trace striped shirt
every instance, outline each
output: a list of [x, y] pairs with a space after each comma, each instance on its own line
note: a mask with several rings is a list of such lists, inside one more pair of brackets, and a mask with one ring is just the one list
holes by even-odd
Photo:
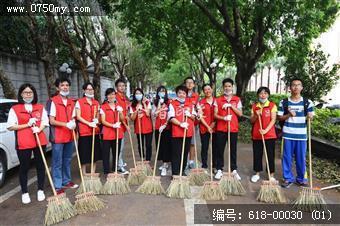
[[[292, 101], [289, 97], [288, 100], [288, 109], [295, 112], [297, 116], [291, 117], [289, 117], [285, 122], [283, 128], [283, 137], [284, 139], [295, 140], [307, 140], [307, 131], [306, 116], [304, 110], [304, 104], [302, 96], [299, 101]], [[279, 116], [283, 116], [284, 114], [283, 104], [283, 100], [281, 100], [279, 105], [278, 114]], [[307, 112], [311, 112], [314, 114], [314, 108], [313, 104], [309, 99], [308, 102]]]

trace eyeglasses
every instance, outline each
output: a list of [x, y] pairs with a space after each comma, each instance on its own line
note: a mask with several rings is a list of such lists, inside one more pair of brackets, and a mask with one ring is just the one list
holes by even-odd
[[94, 91], [94, 89], [85, 89], [88, 91]]
[[29, 95], [33, 95], [33, 92], [31, 91], [25, 91], [23, 92], [22, 93], [22, 94]]

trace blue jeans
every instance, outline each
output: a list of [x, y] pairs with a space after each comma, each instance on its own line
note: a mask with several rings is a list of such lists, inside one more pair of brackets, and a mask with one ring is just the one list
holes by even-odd
[[123, 158], [124, 152], [124, 148], [125, 136], [124, 136], [121, 141], [121, 147], [119, 156], [118, 161], [118, 168], [119, 170], [122, 166], [123, 168], [124, 160], [124, 156]]
[[56, 189], [59, 189], [68, 184], [71, 180], [71, 163], [73, 151], [74, 144], [73, 142], [70, 142], [66, 143], [57, 143], [59, 144], [52, 143], [52, 177], [54, 185]]

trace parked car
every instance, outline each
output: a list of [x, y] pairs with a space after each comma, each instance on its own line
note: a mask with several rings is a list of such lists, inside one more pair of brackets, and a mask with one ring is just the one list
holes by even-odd
[[[0, 99], [0, 187], [4, 186], [7, 171], [19, 165], [19, 161], [17, 155], [15, 147], [15, 140], [14, 131], [7, 130], [7, 120], [9, 111], [12, 106], [17, 103], [17, 100], [5, 99]], [[49, 134], [49, 128], [45, 128], [44, 131], [48, 138]], [[50, 142], [47, 146], [47, 150], [51, 150], [51, 145]]]

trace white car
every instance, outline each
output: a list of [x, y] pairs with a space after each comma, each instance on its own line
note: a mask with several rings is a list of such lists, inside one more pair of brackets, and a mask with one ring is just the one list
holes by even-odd
[[[19, 161], [17, 155], [15, 147], [15, 138], [14, 131], [10, 131], [6, 129], [8, 114], [10, 109], [13, 105], [17, 103], [17, 100], [5, 99], [0, 99], [0, 188], [4, 185], [5, 180], [7, 171], [19, 165]], [[44, 131], [48, 139], [49, 132], [49, 128], [45, 128]], [[50, 142], [47, 146], [47, 150], [51, 150], [51, 145]]]

